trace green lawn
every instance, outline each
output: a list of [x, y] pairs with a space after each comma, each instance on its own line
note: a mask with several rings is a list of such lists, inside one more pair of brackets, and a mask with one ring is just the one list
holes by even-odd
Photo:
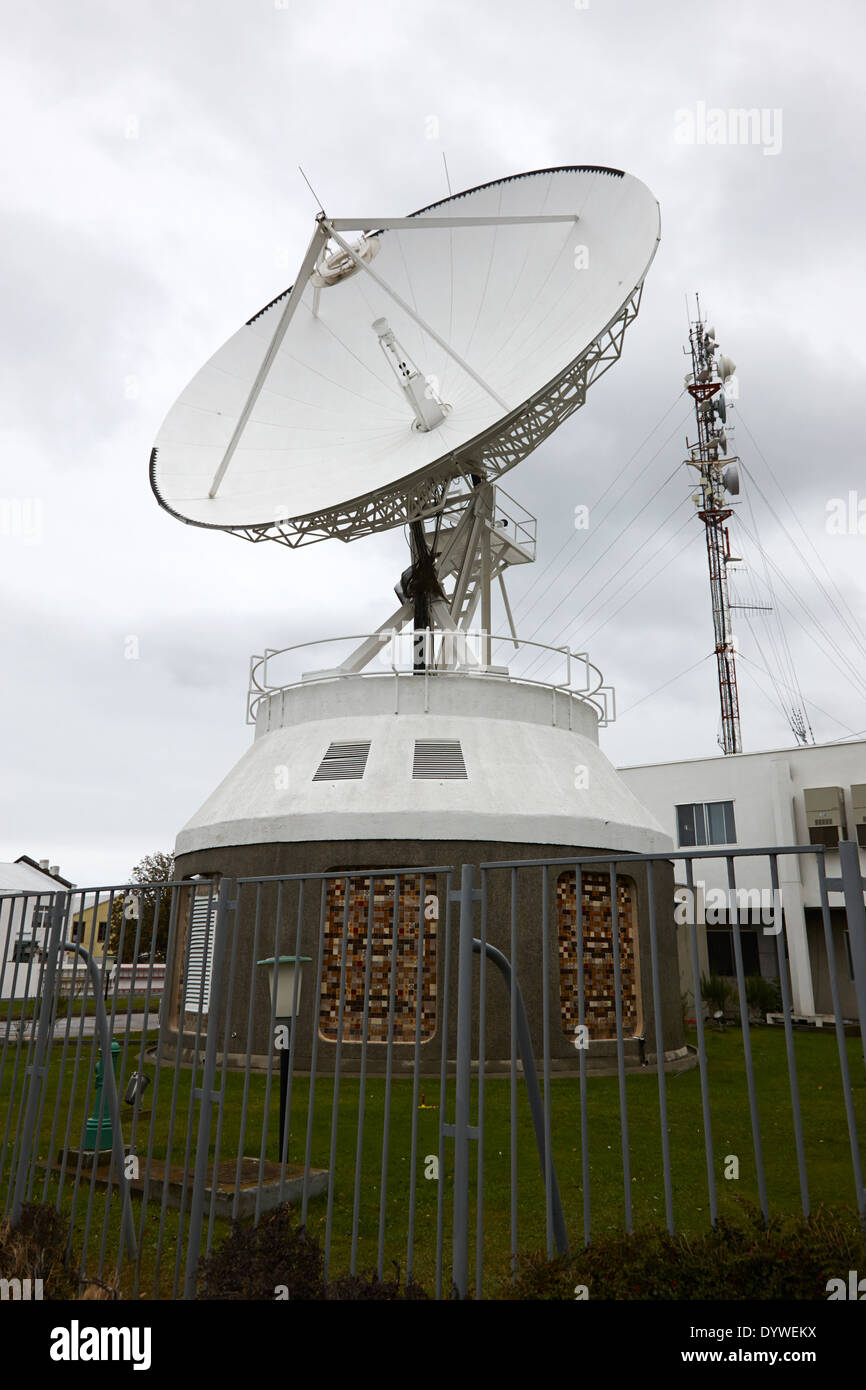
[[[800, 1033], [795, 1042], [811, 1202], [854, 1207], [855, 1195], [836, 1041], [832, 1033]], [[720, 1214], [736, 1214], [738, 1198], [757, 1203], [758, 1191], [740, 1032], [731, 1029], [707, 1034], [714, 1163]], [[751, 1032], [770, 1212], [801, 1210], [784, 1036], [780, 1029], [756, 1028]], [[666, 1077], [676, 1229], [696, 1233], [710, 1222], [699, 1073], [695, 1070]], [[510, 1085], [507, 1078], [486, 1079], [484, 1150], [484, 1289], [489, 1293], [508, 1275], [510, 1246]], [[588, 1120], [593, 1235], [624, 1229], [624, 1199], [617, 1077], [588, 1081]], [[645, 1072], [627, 1077], [627, 1094], [634, 1226], [665, 1223], [657, 1077]], [[418, 1110], [414, 1263], [416, 1277], [433, 1288], [437, 1194], [441, 1182], [445, 1201], [445, 1270], [449, 1270], [453, 1142], [445, 1139], [445, 1167], [438, 1181], [425, 1178], [425, 1158], [438, 1152], [439, 1109]], [[412, 1118], [412, 1082], [404, 1078], [393, 1083], [386, 1204], [386, 1257], [406, 1270]], [[551, 1083], [553, 1152], [571, 1243], [584, 1241], [578, 1078], [558, 1078]], [[339, 1097], [332, 1225], [331, 1272], [349, 1268], [358, 1134], [359, 1080], [342, 1078]], [[376, 1264], [385, 1094], [384, 1079], [367, 1081], [360, 1171], [358, 1268]], [[545, 1247], [544, 1192], [531, 1121], [521, 1080], [517, 1115], [518, 1233], [521, 1252]], [[312, 1165], [328, 1168], [333, 1092], [331, 1079], [318, 1078], [315, 1089]], [[219, 1158], [235, 1157], [239, 1151], [244, 1074], [228, 1073]], [[153, 1083], [144, 1095], [148, 1110], [155, 1104], [153, 1156], [166, 1158], [174, 1082], [173, 1068], [165, 1067], [155, 1102]], [[242, 1153], [259, 1156], [265, 1107], [265, 1076], [251, 1075]], [[170, 1162], [183, 1162], [190, 1118], [190, 1070], [179, 1071], [174, 1101], [175, 1131]], [[302, 1162], [310, 1081], [298, 1077], [292, 1092], [290, 1162]], [[141, 1291], [149, 1295], [155, 1278], [155, 1249], [160, 1220], [158, 1197], [147, 1206]], [[866, 1139], [866, 1086], [859, 1039], [847, 1039], [854, 1102], [861, 1135]], [[167, 1212], [158, 1282], [162, 1296], [171, 1296], [178, 1215]], [[45, 1158], [59, 1071], [60, 1046], [54, 1046], [40, 1148]], [[324, 1242], [328, 1204], [323, 1196], [311, 1202], [307, 1226]], [[277, 1077], [274, 1073], [270, 1104], [271, 1128], [264, 1157], [276, 1161]], [[97, 1233], [90, 1232], [88, 1261], [99, 1248], [104, 1201], [96, 1194]], [[117, 1247], [117, 1202], [109, 1208], [107, 1248]], [[6, 1119], [9, 1067], [0, 1087], [0, 1142]], [[422, 1080], [428, 1105], [440, 1103], [438, 1081]], [[150, 1119], [139, 1121], [136, 1151], [145, 1154]], [[83, 1116], [83, 1097], [73, 1100], [73, 1144]], [[723, 1176], [728, 1155], [739, 1158], [739, 1179]], [[76, 1242], [82, 1246], [85, 1200], [79, 1199]], [[476, 1173], [473, 1166], [471, 1189], [473, 1270]], [[194, 1159], [198, 1103], [193, 1106], [191, 1152]], [[453, 1122], [453, 1086], [450, 1082], [446, 1119]], [[62, 1094], [70, 1090], [68, 1067]], [[226, 1229], [217, 1221], [216, 1238]]]
[[[14, 1000], [3, 1000], [0, 1004], [0, 1034], [4, 1029], [6, 1022], [32, 1018], [38, 1015], [38, 1000], [34, 998]], [[96, 1002], [90, 994], [85, 1002], [79, 997], [71, 1000], [65, 995], [59, 1002], [56, 1017], [60, 1022], [68, 1016], [80, 1016], [83, 1010], [85, 1016], [93, 1016], [96, 1011]], [[131, 1012], [143, 1012], [147, 998], [143, 995], [131, 998], [123, 997], [118, 999], [114, 1009], [116, 1016]], [[159, 994], [152, 994], [148, 1010], [155, 1016], [159, 1006]], [[108, 1005], [107, 1010], [110, 1018], [112, 1006]]]

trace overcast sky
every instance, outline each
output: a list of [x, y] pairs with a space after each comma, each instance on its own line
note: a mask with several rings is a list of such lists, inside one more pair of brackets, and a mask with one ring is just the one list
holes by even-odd
[[[662, 241], [620, 363], [590, 391], [587, 404], [505, 482], [539, 520], [539, 561], [510, 581], [522, 635], [587, 647], [617, 692], [621, 719], [601, 737], [615, 764], [717, 754], [718, 708], [705, 551], [684, 466], [686, 298], [698, 289], [723, 348], [738, 364], [734, 443], [747, 472], [740, 514], [785, 578], [769, 570], [817, 741], [866, 731], [866, 662], [853, 641], [866, 627], [866, 534], [827, 532], [828, 505], [854, 491], [866, 505], [863, 406], [864, 7], [856, 1], [695, 4], [694, 0], [370, 1], [311, 6], [291, 0], [139, 0], [139, 4], [45, 1], [7, 11], [0, 73], [3, 155], [3, 290], [0, 536], [3, 665], [0, 860], [46, 856], [77, 884], [123, 880], [140, 856], [164, 847], [250, 743], [243, 711], [251, 652], [375, 626], [387, 615], [406, 556], [402, 533], [290, 552], [180, 525], [157, 507], [146, 477], [149, 451], [167, 410], [203, 361], [255, 311], [291, 282], [317, 207], [296, 168], [301, 164], [331, 214], [403, 214], [445, 195], [444, 151], [455, 191], [522, 170], [582, 162], [625, 169], [647, 184], [661, 203]], [[757, 614], [741, 631], [740, 697], [746, 750], [792, 743], [759, 654], [778, 630]], [[765, 135], [755, 143], [688, 143], [688, 118], [713, 110], [762, 109]], [[762, 557], [736, 528], [739, 601], [768, 602]], [[589, 532], [573, 532], [574, 505], [591, 506]]]

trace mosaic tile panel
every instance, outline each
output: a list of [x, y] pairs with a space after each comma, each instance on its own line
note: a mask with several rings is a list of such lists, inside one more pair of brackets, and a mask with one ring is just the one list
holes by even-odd
[[[395, 888], [394, 878], [375, 879], [371, 920], [369, 878], [349, 878], [348, 932], [342, 1041], [362, 1041], [368, 923], [372, 930], [367, 1041], [388, 1042]], [[419, 922], [422, 916], [420, 875], [401, 877], [397, 915], [396, 977], [394, 1015], [394, 1042], [413, 1043], [415, 1038], [418, 977]], [[341, 962], [346, 902], [346, 879], [330, 880], [327, 891], [323, 972], [321, 981], [319, 1027], [322, 1038], [335, 1042], [338, 1038]], [[421, 978], [421, 1041], [432, 1039], [436, 1026], [436, 920], [424, 920]]]
[[[585, 872], [582, 876], [582, 905], [584, 969], [585, 1020], [590, 1040], [616, 1040], [616, 1028], [610, 874]], [[561, 1015], [564, 1034], [573, 1039], [579, 1016], [576, 876], [574, 870], [561, 873], [557, 883], [557, 904]], [[619, 923], [620, 972], [622, 995], [623, 1037], [635, 1036], [639, 1029], [639, 1006], [637, 970], [636, 916], [632, 884], [620, 876], [617, 881], [617, 906]]]

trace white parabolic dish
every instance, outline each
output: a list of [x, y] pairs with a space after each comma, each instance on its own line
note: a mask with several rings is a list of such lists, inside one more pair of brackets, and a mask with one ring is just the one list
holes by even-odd
[[[184, 522], [297, 544], [331, 535], [345, 539], [394, 526], [435, 508], [447, 481], [473, 472], [492, 479], [516, 464], [581, 403], [588, 384], [619, 356], [625, 328], [637, 313], [640, 291], [660, 239], [658, 202], [640, 181], [620, 171], [583, 166], [519, 174], [448, 198], [414, 214], [412, 219], [574, 216], [558, 221], [379, 230], [377, 221], [367, 225], [379, 246], [370, 267], [435, 334], [435, 338], [364, 268], [317, 291], [308, 280], [214, 497], [209, 495], [285, 308], [288, 290], [250, 320], [203, 367], [177, 401], [161, 428], [151, 459], [151, 485], [161, 505]], [[413, 428], [413, 416], [372, 324], [383, 317], [448, 410], [442, 422], [427, 431]]]

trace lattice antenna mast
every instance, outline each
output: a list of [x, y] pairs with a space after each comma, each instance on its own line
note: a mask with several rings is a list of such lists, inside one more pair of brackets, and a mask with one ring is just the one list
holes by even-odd
[[734, 375], [735, 363], [719, 351], [714, 329], [704, 324], [697, 295], [697, 319], [691, 323], [689, 332], [692, 369], [684, 382], [694, 402], [697, 437], [694, 443], [687, 442], [690, 457], [685, 461], [700, 474], [700, 491], [692, 495], [705, 529], [719, 686], [722, 734], [719, 742], [725, 754], [740, 753], [742, 748], [735, 652], [727, 571], [727, 565], [738, 558], [731, 554], [727, 520], [733, 514], [727, 494], [736, 495], [740, 489], [735, 457], [727, 455], [728, 442], [726, 428], [727, 407], [725, 384]]

